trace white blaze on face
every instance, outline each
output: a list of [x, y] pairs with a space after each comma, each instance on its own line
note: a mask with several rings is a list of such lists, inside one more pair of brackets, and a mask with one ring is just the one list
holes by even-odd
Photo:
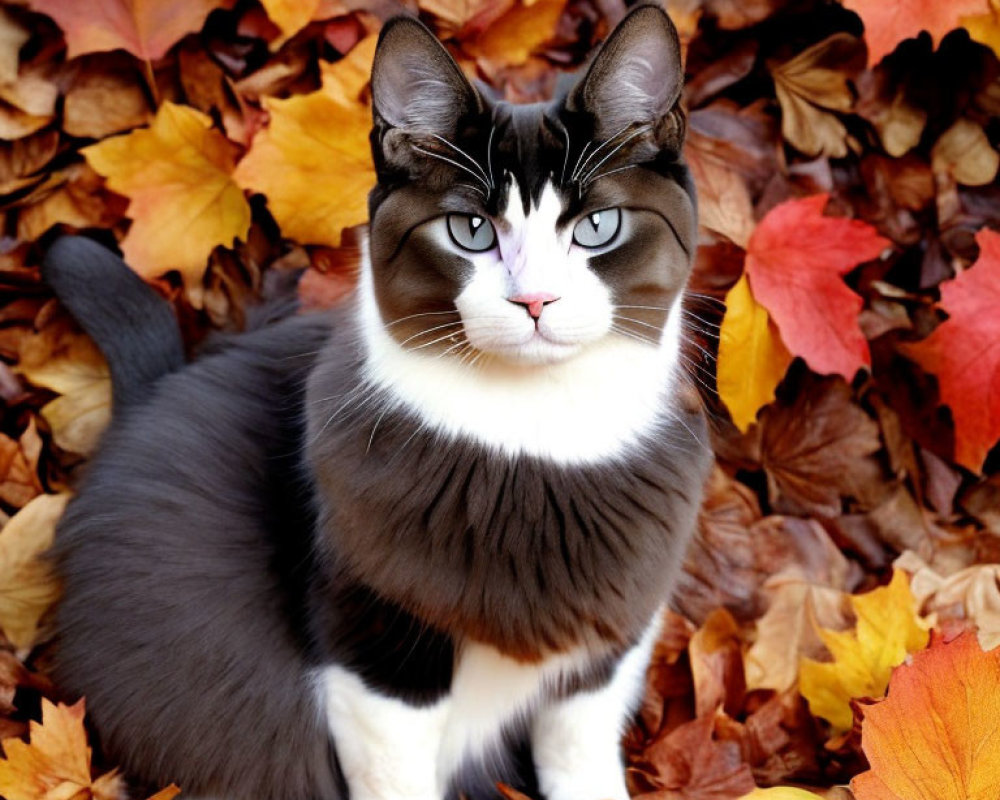
[[[587, 266], [588, 251], [572, 243], [572, 224], [558, 230], [557, 221], [563, 208], [552, 184], [546, 184], [537, 204], [532, 205], [526, 215], [519, 185], [513, 183], [504, 217], [497, 224], [498, 246], [483, 254], [465, 254], [473, 263], [473, 276], [455, 300], [470, 343], [478, 349], [515, 363], [551, 363], [565, 359], [606, 335], [612, 327], [613, 307], [608, 289]], [[544, 296], [558, 299], [546, 303], [536, 323], [524, 306], [513, 303], [510, 298]]]

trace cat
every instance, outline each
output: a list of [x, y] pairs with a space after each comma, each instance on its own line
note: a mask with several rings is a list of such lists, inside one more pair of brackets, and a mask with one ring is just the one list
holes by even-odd
[[65, 691], [83, 697], [105, 754], [144, 787], [177, 782], [188, 796], [229, 800], [433, 800], [496, 797], [500, 779], [550, 800], [626, 800], [619, 736], [640, 699], [646, 665], [693, 525], [708, 464], [704, 420], [680, 370], [681, 304], [696, 242], [695, 193], [683, 159], [682, 71], [677, 33], [665, 12], [648, 4], [629, 12], [578, 80], [549, 103], [519, 106], [492, 99], [468, 81], [442, 44], [415, 18], [395, 18], [382, 29], [372, 71], [374, 186], [360, 284], [353, 300], [332, 312], [298, 314], [290, 301], [264, 306], [245, 332], [215, 339], [187, 365], [171, 310], [114, 255], [85, 237], [61, 238], [45, 256], [44, 275], [108, 356], [115, 387], [113, 420], [58, 528], [54, 557], [66, 592], [57, 612], [55, 677]]

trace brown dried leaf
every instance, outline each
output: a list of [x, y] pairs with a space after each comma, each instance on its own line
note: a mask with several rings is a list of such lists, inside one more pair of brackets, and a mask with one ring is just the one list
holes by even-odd
[[807, 378], [794, 396], [767, 407], [761, 412], [761, 463], [767, 475], [769, 499], [777, 510], [787, 513], [808, 513], [833, 518], [841, 513], [841, 498], [846, 496], [869, 502], [876, 499], [881, 488], [881, 467], [873, 456], [881, 447], [877, 424], [859, 407], [853, 403], [851, 388], [839, 377]]
[[121, 52], [114, 53], [84, 56], [73, 61], [74, 68], [65, 95], [63, 114], [63, 129], [72, 136], [99, 139], [146, 124], [153, 118], [146, 96], [143, 77], [139, 72], [133, 59]]
[[782, 111], [782, 134], [788, 142], [807, 155], [825, 155], [839, 158], [847, 155], [848, 147], [847, 128], [831, 111], [846, 112], [852, 109], [854, 99], [849, 83], [850, 78], [864, 67], [865, 51], [861, 41], [845, 33], [838, 33], [814, 45], [783, 64], [772, 63], [768, 65], [775, 83], [775, 88]]
[[0, 143], [0, 195], [16, 192], [34, 183], [40, 182], [44, 177], [35, 174], [43, 168], [55, 157], [59, 147], [59, 132], [51, 130], [17, 140], [9, 144]]
[[994, 180], [1000, 167], [1000, 154], [991, 145], [989, 139], [981, 126], [965, 118], [960, 118], [939, 138], [932, 149], [932, 165], [936, 173], [948, 173], [960, 184], [972, 186], [981, 186], [989, 184]]
[[42, 448], [42, 441], [37, 432], [34, 418], [32, 418], [20, 439], [16, 441], [0, 434], [0, 501], [16, 508], [24, 506], [33, 498], [44, 491], [38, 476], [38, 461]]
[[742, 643], [739, 626], [734, 618], [724, 609], [718, 609], [709, 615], [702, 627], [692, 636], [688, 648], [694, 685], [696, 716], [712, 715], [720, 707], [729, 715], [736, 715], [742, 707], [746, 686], [743, 672]]
[[52, 174], [43, 191], [33, 192], [31, 196], [32, 204], [21, 209], [18, 219], [18, 237], [25, 241], [34, 241], [54, 225], [61, 224], [80, 229], [90, 227], [108, 228], [123, 216], [127, 202], [105, 191], [104, 182], [86, 163], [76, 163], [63, 170]]
[[0, 8], [0, 84], [10, 83], [17, 79], [19, 64], [19, 53], [21, 46], [27, 42], [30, 37], [29, 31], [5, 9]]

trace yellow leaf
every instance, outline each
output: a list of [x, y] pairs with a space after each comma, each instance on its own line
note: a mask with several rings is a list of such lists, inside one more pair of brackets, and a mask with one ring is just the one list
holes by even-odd
[[746, 275], [743, 275], [725, 297], [726, 311], [721, 327], [718, 360], [717, 384], [720, 397], [727, 407], [734, 422], [744, 433], [755, 420], [758, 410], [773, 401], [776, 389], [792, 360], [765, 308], [753, 298]]
[[845, 731], [852, 727], [853, 721], [850, 699], [883, 696], [894, 668], [903, 662], [907, 656], [928, 646], [928, 629], [916, 612], [916, 603], [904, 572], [896, 570], [889, 585], [864, 594], [851, 596], [851, 603], [857, 618], [855, 631], [839, 632], [819, 628], [820, 636], [833, 657], [832, 663], [822, 663], [803, 658], [800, 666], [799, 687], [814, 715], [826, 719], [836, 730]]
[[277, 41], [271, 44], [273, 50], [300, 30], [311, 20], [319, 5], [320, 0], [262, 0], [262, 4], [269, 18], [281, 30], [282, 34]]
[[107, 178], [107, 187], [130, 198], [128, 214], [134, 221], [121, 246], [127, 262], [143, 277], [152, 278], [174, 269], [179, 270], [193, 303], [200, 304], [201, 283], [210, 253], [218, 245], [231, 246], [236, 238], [246, 237], [250, 223], [250, 208], [242, 191], [231, 176], [238, 149], [213, 127], [210, 117], [192, 108], [164, 101], [150, 127], [108, 139], [81, 150], [93, 169]]
[[285, 236], [307, 243], [340, 246], [342, 229], [362, 223], [367, 219], [367, 195], [375, 181], [368, 136], [371, 125], [371, 111], [357, 97], [368, 78], [375, 39], [374, 35], [357, 44], [349, 56], [324, 70], [322, 89], [311, 93], [282, 100], [264, 100], [270, 115], [270, 126], [255, 137], [249, 152], [236, 168], [235, 177], [240, 186], [267, 196], [269, 208]]
[[1000, 0], [991, 0], [989, 13], [962, 17], [958, 22], [968, 31], [971, 38], [989, 47], [1000, 57]]
[[516, 66], [524, 63], [535, 50], [546, 41], [554, 36], [558, 21], [566, 4], [566, 0], [536, 0], [530, 3], [524, 2], [519, 3], [488, 27], [476, 38], [465, 43], [465, 48], [472, 56], [500, 65]]
[[741, 800], [814, 800], [820, 796], [801, 789], [791, 787], [774, 787], [765, 789], [758, 788], [739, 799]]
[[91, 797], [95, 800], [110, 800], [123, 795], [124, 785], [116, 772], [107, 773], [95, 781], [91, 781], [90, 760], [91, 754], [87, 742], [84, 724], [85, 707], [82, 699], [72, 706], [56, 705], [42, 698], [42, 724], [32, 721], [29, 727], [30, 745], [18, 739], [5, 739], [2, 744], [5, 758], [0, 760], [0, 795], [9, 800], [52, 800], [59, 798]]
[[[70, 494], [63, 493], [54, 495], [39, 495], [17, 512], [0, 531], [0, 628], [16, 648], [26, 651], [33, 645], [41, 618], [59, 596], [59, 585], [48, 563], [39, 557], [52, 545], [55, 527], [64, 510]], [[5, 796], [0, 787], [0, 796]]]

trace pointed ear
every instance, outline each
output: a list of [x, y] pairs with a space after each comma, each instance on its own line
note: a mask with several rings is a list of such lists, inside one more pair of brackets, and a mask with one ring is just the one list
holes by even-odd
[[459, 122], [463, 115], [483, 110], [481, 99], [453, 59], [432, 33], [418, 20], [408, 17], [398, 17], [391, 20], [383, 27], [375, 53], [371, 84], [375, 121], [413, 133], [431, 133], [451, 139]]
[[675, 27], [665, 12], [657, 6], [647, 5], [635, 9], [619, 24], [597, 54], [584, 77], [568, 96], [566, 103], [568, 110], [586, 112], [594, 116], [596, 137], [606, 138], [634, 123], [648, 123], [657, 126], [674, 110], [680, 97], [683, 81], [679, 41]]

